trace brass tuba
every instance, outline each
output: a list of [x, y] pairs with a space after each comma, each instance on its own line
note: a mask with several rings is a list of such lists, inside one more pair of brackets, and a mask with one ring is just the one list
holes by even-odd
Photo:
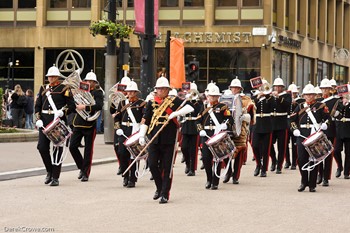
[[[89, 106], [94, 105], [96, 104], [95, 100], [91, 94], [90, 92], [86, 91], [80, 89], [80, 84], [82, 81], [80, 77], [81, 70], [79, 69], [71, 73], [62, 83], [70, 88], [72, 92], [75, 103], [79, 104], [83, 104]], [[96, 120], [99, 116], [101, 112], [102, 111], [97, 111], [96, 113], [91, 116], [90, 117], [90, 113], [85, 110], [76, 110], [79, 115], [85, 120], [88, 121], [92, 121]]]

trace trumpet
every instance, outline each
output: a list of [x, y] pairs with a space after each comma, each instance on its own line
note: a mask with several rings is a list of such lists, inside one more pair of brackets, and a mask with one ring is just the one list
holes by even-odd
[[[97, 104], [96, 103], [91, 93], [80, 89], [80, 82], [82, 82], [81, 78], [80, 77], [80, 68], [69, 75], [62, 83], [70, 88], [72, 92], [74, 100], [76, 104], [93, 105]], [[91, 116], [86, 110], [76, 110], [77, 112], [84, 120], [88, 121], [92, 121], [96, 120], [99, 116], [101, 112], [102, 111], [97, 111], [96, 113]]]

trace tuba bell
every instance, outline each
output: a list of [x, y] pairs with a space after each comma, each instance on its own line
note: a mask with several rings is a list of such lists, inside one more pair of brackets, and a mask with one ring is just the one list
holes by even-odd
[[[76, 104], [83, 104], [88, 106], [95, 105], [96, 103], [93, 97], [89, 91], [87, 91], [80, 89], [80, 84], [82, 81], [80, 77], [81, 70], [79, 69], [71, 73], [62, 83], [70, 88], [72, 92], [74, 100]], [[98, 111], [92, 115], [90, 115], [90, 113], [85, 110], [76, 110], [79, 115], [85, 120], [88, 121], [92, 121], [96, 120], [99, 116], [101, 112], [102, 111]]]

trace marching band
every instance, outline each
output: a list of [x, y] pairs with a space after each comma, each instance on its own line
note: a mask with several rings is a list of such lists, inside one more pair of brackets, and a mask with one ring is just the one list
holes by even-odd
[[[179, 92], [171, 88], [168, 79], [162, 76], [157, 79], [154, 91], [148, 94], [146, 100], [140, 99], [137, 83], [126, 76], [110, 90], [109, 101], [109, 109], [114, 121], [114, 142], [113, 147], [118, 159], [119, 167], [118, 174], [122, 175], [122, 186], [130, 188], [134, 188], [139, 177], [138, 167], [142, 158], [145, 160], [145, 167], [151, 172], [156, 188], [153, 198], [163, 204], [169, 201], [173, 177], [173, 168], [178, 151], [181, 150], [186, 165], [185, 172], [188, 176], [196, 176], [198, 154], [201, 154], [206, 176], [205, 189], [217, 190], [222, 177], [225, 184], [232, 178], [232, 184], [239, 184], [241, 170], [247, 159], [248, 142], [250, 138], [256, 166], [253, 176], [266, 177], [271, 157], [271, 171], [281, 174], [282, 168], [295, 170], [298, 165], [301, 176], [301, 183], [297, 191], [302, 192], [308, 186], [310, 192], [315, 192], [317, 184], [329, 186], [333, 156], [337, 164], [336, 178], [343, 172], [345, 179], [349, 179], [350, 165], [350, 124], [349, 85], [343, 85], [337, 92], [332, 81], [326, 78], [322, 80], [319, 87], [322, 92], [322, 97], [316, 98], [318, 90], [310, 83], [305, 86], [300, 97], [298, 86], [292, 82], [286, 91], [283, 79], [277, 76], [272, 85], [263, 78], [257, 77], [250, 81], [254, 89], [252, 95], [244, 94], [241, 82], [238, 78], [233, 79], [223, 95], [216, 83], [208, 83], [203, 101], [195, 83], [185, 82]], [[44, 183], [53, 186], [58, 186], [61, 166], [68, 148], [80, 172], [78, 178], [83, 182], [89, 181], [96, 128], [96, 119], [103, 107], [104, 92], [100, 86], [95, 73], [90, 71], [82, 81], [79, 77], [80, 71], [73, 72], [64, 82], [59, 82], [60, 72], [54, 65], [47, 73], [49, 84], [40, 88], [35, 107], [39, 135], [38, 148], [47, 171]], [[66, 115], [74, 112], [73, 131], [67, 126]], [[79, 146], [83, 137], [85, 141], [84, 157], [80, 152]], [[54, 153], [50, 156], [50, 143], [54, 145]], [[343, 145], [345, 149], [344, 165], [342, 157]], [[274, 145], [277, 141], [277, 153]], [[289, 143], [292, 149], [290, 154]]]

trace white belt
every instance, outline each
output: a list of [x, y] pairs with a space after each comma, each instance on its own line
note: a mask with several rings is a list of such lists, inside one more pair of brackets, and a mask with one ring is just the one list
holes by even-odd
[[41, 113], [48, 114], [50, 114], [48, 115], [54, 114], [54, 110], [42, 110]]
[[269, 117], [272, 115], [269, 113], [258, 113], [257, 112], [256, 117], [261, 117], [259, 118], [265, 117]]
[[194, 117], [186, 117], [183, 119], [188, 120], [196, 120], [196, 118]]
[[286, 116], [289, 114], [287, 112], [281, 113], [277, 112], [273, 112], [272, 115], [275, 116]]
[[300, 128], [312, 129], [311, 128], [315, 125], [311, 124], [307, 123], [309, 124], [302, 124], [301, 123]]
[[131, 122], [122, 122], [122, 125], [129, 127], [133, 126], [133, 123]]
[[215, 130], [216, 126], [214, 125], [215, 126], [211, 125], [209, 126], [204, 126], [204, 129]]
[[336, 119], [336, 121], [346, 122], [350, 121], [350, 118], [343, 118], [339, 119]]

